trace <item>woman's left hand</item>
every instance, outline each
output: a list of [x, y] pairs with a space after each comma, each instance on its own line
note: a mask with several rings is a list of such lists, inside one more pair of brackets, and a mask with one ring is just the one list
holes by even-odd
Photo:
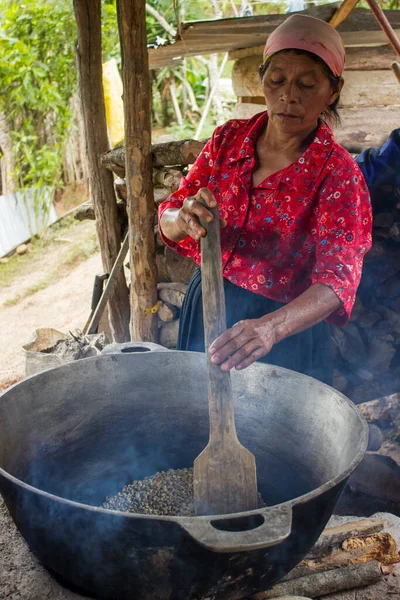
[[274, 344], [278, 342], [276, 326], [269, 314], [268, 317], [240, 321], [231, 328], [222, 333], [210, 346], [209, 351], [211, 355], [211, 361], [215, 364], [220, 364], [223, 371], [228, 371], [233, 368], [239, 370], [245, 368], [262, 357], [269, 353]]

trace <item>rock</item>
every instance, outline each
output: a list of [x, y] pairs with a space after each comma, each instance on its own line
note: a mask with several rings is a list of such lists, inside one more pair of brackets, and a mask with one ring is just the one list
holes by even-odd
[[365, 346], [357, 327], [355, 324], [350, 322], [343, 328], [334, 328], [332, 338], [340, 353], [343, 358], [351, 364], [358, 363], [365, 355]]
[[400, 316], [394, 311], [381, 305], [378, 310], [384, 319], [387, 324], [388, 324], [390, 333], [395, 333], [400, 334]]
[[178, 338], [179, 326], [179, 319], [168, 323], [162, 324], [160, 328], [159, 337], [159, 341], [161, 345], [167, 348], [176, 348]]
[[370, 423], [368, 424], [369, 430], [369, 435], [367, 451], [377, 451], [381, 448], [383, 441], [383, 436], [382, 432], [379, 427], [374, 424]]
[[334, 370], [333, 379], [333, 387], [339, 391], [342, 392], [347, 388], [348, 382], [347, 378], [338, 370], [336, 369]]
[[376, 285], [375, 293], [378, 297], [383, 298], [396, 298], [400, 296], [400, 278], [398, 274], [395, 274], [380, 285]]
[[393, 225], [394, 217], [392, 213], [382, 212], [384, 213], [379, 213], [374, 215], [373, 220], [373, 227], [389, 228]]
[[165, 322], [166, 323], [170, 322], [176, 319], [179, 313], [179, 309], [176, 307], [172, 305], [165, 303], [163, 303], [158, 310], [157, 314], [161, 321]]
[[27, 244], [21, 244], [16, 248], [16, 252], [18, 255], [22, 255], [27, 253], [28, 252], [28, 248]]
[[166, 246], [164, 251], [169, 281], [188, 284], [194, 272], [197, 268], [197, 266], [192, 259], [185, 257], [175, 252], [170, 248]]
[[389, 441], [384, 442], [379, 450], [379, 454], [390, 457], [400, 468], [400, 444]]
[[361, 368], [356, 370], [356, 374], [357, 376], [361, 381], [370, 382], [374, 380], [374, 374], [369, 371]]
[[392, 239], [396, 241], [400, 241], [400, 224], [399, 222], [395, 222], [390, 229], [389, 234]]
[[377, 395], [371, 383], [364, 383], [354, 387], [348, 392], [346, 394], [354, 403], [358, 405], [362, 403], [366, 403], [369, 400]]
[[188, 286], [185, 284], [177, 282], [172, 282], [170, 283], [164, 282], [157, 285], [159, 298], [163, 301], [173, 305], [179, 308], [181, 308], [186, 291]]
[[357, 320], [359, 316], [363, 314], [364, 310], [364, 308], [361, 300], [359, 296], [356, 296], [355, 302], [351, 313], [350, 321], [352, 321]]
[[375, 373], [379, 374], [387, 370], [396, 352], [396, 349], [391, 342], [380, 338], [375, 339], [371, 339], [368, 348], [368, 357], [365, 365], [367, 368]]
[[9, 262], [9, 258], [3, 257], [5, 258], [0, 258], [0, 264], [7, 264]]
[[154, 199], [156, 204], [158, 205], [160, 204], [167, 199], [171, 192], [165, 188], [154, 188]]
[[400, 297], [396, 298], [392, 298], [388, 300], [386, 304], [390, 309], [400, 315]]
[[358, 408], [359, 408], [367, 421], [374, 423], [382, 429], [399, 428], [400, 426], [400, 393], [396, 393], [389, 396], [385, 396], [381, 398], [367, 402], [359, 404]]
[[400, 467], [393, 459], [387, 456], [371, 452], [367, 452], [360, 464], [351, 476], [349, 482], [350, 487], [353, 492], [364, 494], [392, 502], [400, 503]]
[[381, 318], [378, 312], [364, 311], [354, 319], [359, 326], [363, 328], [367, 328], [371, 327]]

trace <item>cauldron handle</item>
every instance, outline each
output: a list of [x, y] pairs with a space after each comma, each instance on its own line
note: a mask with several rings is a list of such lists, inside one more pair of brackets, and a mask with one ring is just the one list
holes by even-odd
[[[210, 550], [223, 553], [240, 552], [257, 550], [277, 545], [287, 539], [291, 533], [292, 523], [292, 505], [281, 505], [244, 513], [238, 513], [234, 515], [193, 517], [180, 519], [180, 524], [186, 532], [200, 544]], [[253, 518], [256, 523], [262, 517], [262, 523], [252, 529], [246, 529], [246, 525], [242, 526], [244, 530], [238, 531], [241, 522], [249, 523], [249, 519]], [[228, 527], [235, 530], [226, 531]]]

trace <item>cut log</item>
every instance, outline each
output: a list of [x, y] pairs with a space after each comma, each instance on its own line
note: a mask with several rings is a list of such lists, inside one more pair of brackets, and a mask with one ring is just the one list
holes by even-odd
[[375, 518], [373, 519], [364, 519], [357, 521], [353, 521], [332, 527], [328, 527], [324, 530], [314, 546], [309, 553], [306, 558], [310, 559], [323, 556], [340, 547], [345, 540], [350, 537], [353, 538], [378, 533], [382, 531], [386, 524], [384, 519]]
[[343, 590], [347, 590], [370, 585], [380, 580], [383, 575], [380, 567], [378, 561], [372, 561], [367, 563], [354, 565], [314, 574], [284, 582], [273, 586], [267, 591], [259, 593], [253, 596], [253, 600], [264, 600], [273, 598], [274, 596], [295, 595], [305, 595], [313, 598], [323, 596]]
[[342, 544], [340, 548], [325, 556], [312, 559], [306, 558], [287, 575], [283, 578], [281, 582], [292, 581], [299, 578], [307, 576], [353, 565], [360, 564], [376, 560], [382, 565], [388, 566], [400, 562], [400, 555], [397, 550], [396, 543], [392, 536], [388, 533], [377, 533], [369, 535], [353, 538], [347, 538]]
[[[151, 150], [152, 162], [153, 167], [178, 166], [185, 166], [194, 163], [198, 155], [199, 155], [207, 140], [198, 141], [192, 140], [182, 140], [180, 141], [174, 141], [163, 143], [153, 145]], [[125, 146], [119, 146], [106, 152], [101, 155], [101, 166], [114, 172], [121, 177], [125, 177]]]
[[89, 201], [84, 203], [79, 206], [74, 214], [74, 218], [79, 221], [88, 220], [95, 220], [95, 216], [93, 204], [91, 201]]
[[[93, 200], [96, 219], [96, 225], [104, 271], [110, 273], [121, 248], [121, 235], [114, 190], [112, 174], [100, 168], [98, 156], [109, 148], [106, 122], [102, 76], [101, 25], [101, 0], [73, 0], [78, 36], [77, 57], [80, 89], [88, 157], [91, 196]], [[114, 341], [119, 342], [129, 341], [129, 296], [124, 274], [122, 269], [118, 276], [113, 294], [109, 301], [109, 318]]]
[[163, 188], [167, 188], [171, 193], [175, 191], [179, 188], [180, 184], [183, 174], [180, 170], [176, 169], [153, 169], [153, 182], [156, 187], [160, 186]]

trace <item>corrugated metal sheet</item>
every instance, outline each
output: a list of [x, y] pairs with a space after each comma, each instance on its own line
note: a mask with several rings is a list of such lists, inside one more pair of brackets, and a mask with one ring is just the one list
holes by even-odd
[[[201, 21], [183, 24], [181, 29], [180, 38], [173, 43], [149, 50], [149, 58], [150, 68], [154, 69], [177, 64], [183, 56], [192, 56], [231, 51], [243, 48], [249, 48], [264, 44], [269, 34], [289, 16], [286, 14], [258, 16]], [[387, 41], [374, 16], [369, 10], [356, 8], [346, 20], [338, 29], [342, 36], [344, 43], [348, 46], [385, 44]], [[331, 4], [302, 11], [298, 14], [306, 14], [320, 18], [325, 21], [329, 21], [336, 10], [336, 6]], [[384, 12], [395, 30], [400, 30], [400, 10], [390, 10]]]
[[36, 214], [34, 203], [34, 193], [31, 189], [13, 194], [0, 196], [0, 257], [5, 255], [17, 246], [43, 230], [43, 229], [56, 221], [57, 217], [53, 204], [50, 204], [50, 196], [48, 190], [40, 190], [45, 204], [50, 205], [49, 212], [44, 212], [43, 210]]

